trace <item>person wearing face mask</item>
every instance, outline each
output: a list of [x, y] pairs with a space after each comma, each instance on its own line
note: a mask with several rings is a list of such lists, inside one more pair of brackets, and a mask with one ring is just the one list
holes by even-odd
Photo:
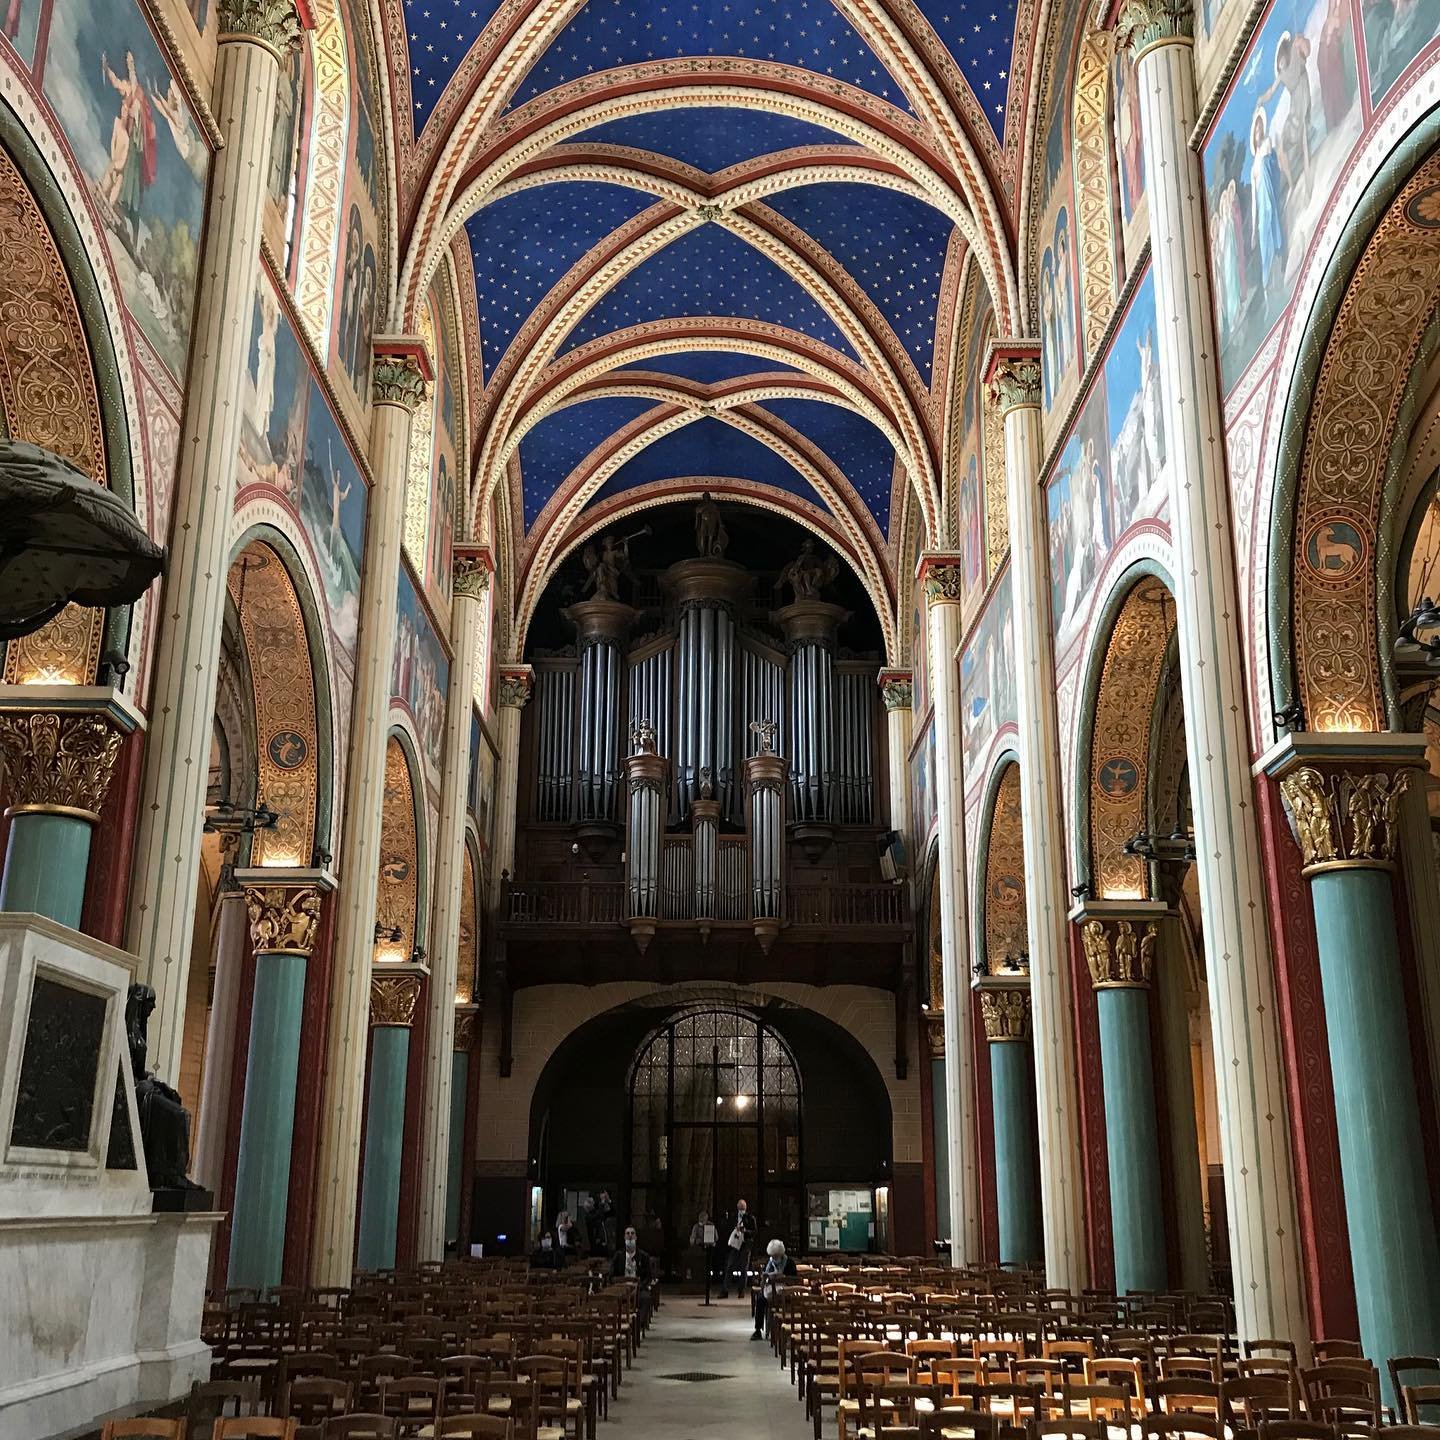
[[541, 1234], [538, 1244], [532, 1252], [530, 1260], [532, 1269], [554, 1269], [559, 1268], [559, 1258], [555, 1250], [551, 1234], [547, 1231]]
[[776, 1295], [797, 1273], [795, 1263], [788, 1255], [783, 1241], [776, 1237], [770, 1241], [767, 1247], [767, 1261], [762, 1274], [762, 1290], [756, 1302], [753, 1340], [763, 1340], [766, 1336], [766, 1324], [770, 1308]]
[[625, 1229], [621, 1248], [613, 1256], [610, 1269], [612, 1278], [633, 1280], [637, 1286], [637, 1318], [641, 1332], [648, 1326], [651, 1310], [653, 1269], [651, 1257], [639, 1247], [637, 1230], [632, 1224]]
[[743, 1298], [748, 1288], [751, 1255], [756, 1232], [756, 1223], [744, 1199], [739, 1199], [733, 1225], [730, 1231], [722, 1268], [720, 1300], [728, 1298], [731, 1274], [735, 1274], [737, 1291]]

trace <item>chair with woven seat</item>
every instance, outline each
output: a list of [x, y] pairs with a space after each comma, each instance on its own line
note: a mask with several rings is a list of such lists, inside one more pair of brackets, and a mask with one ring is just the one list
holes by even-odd
[[261, 1408], [261, 1387], [257, 1380], [214, 1380], [194, 1382], [186, 1406], [186, 1433], [194, 1440], [208, 1440], [216, 1419], [257, 1415]]
[[1288, 1421], [1261, 1421], [1257, 1431], [1257, 1440], [1338, 1440], [1334, 1426], [1313, 1421], [1292, 1420]]
[[295, 1440], [296, 1422], [291, 1419], [252, 1416], [216, 1419], [210, 1440]]
[[1299, 1395], [1291, 1379], [1277, 1376], [1261, 1376], [1226, 1382], [1222, 1385], [1222, 1411], [1235, 1428], [1256, 1429], [1262, 1421], [1298, 1419]]
[[1426, 1411], [1435, 1416], [1440, 1416], [1440, 1384], [1409, 1384], [1395, 1387], [1400, 1400], [1400, 1423], [1407, 1425], [1419, 1425], [1436, 1423], [1426, 1419]]
[[397, 1429], [395, 1421], [389, 1417], [368, 1413], [358, 1413], [326, 1420], [322, 1432], [323, 1440], [395, 1440]]
[[514, 1440], [514, 1422], [512, 1418], [478, 1414], [448, 1416], [440, 1421], [434, 1432], [435, 1440]]
[[106, 1422], [101, 1431], [101, 1440], [185, 1440], [185, 1422], [180, 1419], [162, 1419], [155, 1417], [139, 1417]]
[[1315, 1340], [1312, 1347], [1316, 1365], [1320, 1366], [1334, 1359], [1365, 1359], [1363, 1348], [1359, 1342], [1347, 1339], [1326, 1338]]
[[1076, 1384], [1063, 1387], [1058, 1396], [1063, 1414], [1067, 1417], [1089, 1419], [1108, 1424], [1131, 1425], [1138, 1419], [1143, 1407], [1141, 1401], [1126, 1386], [1097, 1384], [1089, 1385]]
[[1336, 1425], [1343, 1433], [1377, 1429], [1380, 1423], [1380, 1391], [1378, 1371], [1366, 1360], [1345, 1357], [1302, 1371], [1301, 1378], [1307, 1411], [1312, 1419]]
[[1152, 1413], [1159, 1414], [1189, 1413], [1210, 1415], [1218, 1419], [1221, 1417], [1221, 1393], [1219, 1384], [1214, 1381], [1192, 1378], [1159, 1381], [1151, 1386], [1149, 1398]]
[[395, 1420], [399, 1436], [410, 1436], [435, 1425], [443, 1414], [444, 1392], [443, 1382], [437, 1377], [408, 1374], [381, 1379], [379, 1393], [379, 1413]]
[[1177, 1410], [1168, 1412], [1153, 1412], [1144, 1418], [1141, 1431], [1146, 1440], [1190, 1440], [1192, 1436], [1203, 1440], [1226, 1440], [1225, 1424], [1218, 1416], [1189, 1410]]
[[352, 1387], [346, 1381], [314, 1376], [307, 1376], [290, 1382], [283, 1391], [279, 1409], [282, 1417], [295, 1419], [301, 1429], [318, 1429], [326, 1419], [343, 1415], [351, 1408]]
[[932, 1410], [919, 1416], [920, 1440], [997, 1440], [998, 1423], [993, 1416], [983, 1411], [945, 1404], [943, 1399]]

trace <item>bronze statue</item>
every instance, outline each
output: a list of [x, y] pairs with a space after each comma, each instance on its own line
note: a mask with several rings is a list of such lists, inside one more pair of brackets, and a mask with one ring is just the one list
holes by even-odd
[[156, 994], [151, 986], [137, 982], [128, 989], [126, 1009], [126, 1027], [142, 1142], [151, 1190], [199, 1190], [187, 1177], [190, 1146], [190, 1117], [178, 1093], [145, 1069], [148, 1040], [148, 1022], [156, 1004]]
[[706, 558], [722, 558], [728, 545], [728, 533], [724, 525], [719, 508], [707, 490], [697, 505], [695, 513], [695, 539], [699, 556]]
[[656, 753], [656, 732], [651, 721], [647, 719], [637, 719], [632, 723], [631, 730], [632, 753], [638, 755], [652, 755]]
[[774, 587], [778, 591], [783, 585], [790, 584], [795, 602], [820, 598], [822, 589], [836, 578], [839, 567], [837, 558], [832, 554], [820, 555], [812, 538], [806, 537], [802, 544], [800, 554], [782, 569]]
[[769, 720], [755, 720], [750, 723], [749, 729], [757, 737], [759, 748], [757, 753], [763, 755], [773, 754], [778, 727], [777, 721]]
[[619, 601], [619, 583], [622, 577], [634, 580], [629, 553], [630, 540], [652, 533], [648, 525], [627, 536], [604, 535], [597, 546], [594, 542], [588, 543], [582, 552], [582, 560], [587, 572], [585, 589], [592, 592], [595, 599]]

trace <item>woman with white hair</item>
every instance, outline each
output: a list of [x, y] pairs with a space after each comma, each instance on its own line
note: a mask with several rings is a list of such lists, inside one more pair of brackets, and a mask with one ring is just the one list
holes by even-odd
[[786, 1280], [797, 1273], [794, 1261], [788, 1256], [783, 1240], [774, 1237], [767, 1245], [767, 1261], [763, 1271], [761, 1292], [755, 1303], [754, 1331], [751, 1337], [752, 1341], [764, 1339], [769, 1308], [775, 1294], [784, 1287]]

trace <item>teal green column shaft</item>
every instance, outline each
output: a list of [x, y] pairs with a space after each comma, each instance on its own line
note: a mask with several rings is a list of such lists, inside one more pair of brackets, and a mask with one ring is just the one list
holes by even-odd
[[232, 1288], [266, 1288], [280, 1283], [282, 1276], [302, 1017], [307, 958], [301, 953], [257, 953], [229, 1258], [228, 1285]]
[[470, 1057], [467, 1050], [453, 1051], [451, 1090], [445, 1226], [445, 1242], [447, 1246], [458, 1244], [460, 1237], [460, 1214], [464, 1178], [462, 1173], [464, 1146], [464, 1133]]
[[1135, 986], [1099, 988], [1097, 992], [1114, 1250], [1116, 1293], [1165, 1290], [1167, 1274], [1147, 988]]
[[408, 1025], [376, 1025], [372, 1031], [370, 1072], [361, 1191], [357, 1267], [366, 1271], [393, 1269], [395, 1260], [410, 1034]]
[[931, 1086], [934, 1166], [935, 1176], [935, 1202], [937, 1239], [949, 1239], [951, 1224], [950, 1205], [948, 1131], [945, 1061], [942, 1056], [931, 1060]]
[[1043, 1234], [1039, 1202], [1037, 1124], [1035, 1106], [1032, 1045], [1028, 1040], [1006, 1040], [989, 1042], [995, 1151], [995, 1164], [1001, 1264], [1031, 1264], [1043, 1261]]
[[1319, 871], [1311, 879], [1351, 1255], [1362, 1343], [1366, 1353], [1379, 1367], [1388, 1403], [1394, 1404], [1386, 1363], [1390, 1356], [1440, 1354], [1440, 1246], [1430, 1196], [1410, 1046], [1390, 875], [1382, 869], [1349, 867]]
[[78, 930], [83, 906], [93, 824], [80, 816], [41, 812], [21, 812], [12, 817], [3, 875], [0, 879], [0, 910], [34, 912]]

